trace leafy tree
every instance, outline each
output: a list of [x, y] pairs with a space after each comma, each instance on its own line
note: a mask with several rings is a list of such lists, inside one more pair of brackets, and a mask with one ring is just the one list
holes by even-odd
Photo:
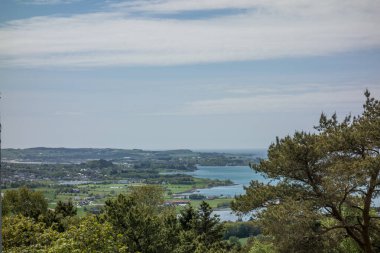
[[297, 132], [293, 135], [278, 140], [269, 147], [267, 160], [262, 160], [259, 164], [251, 165], [253, 169], [270, 178], [277, 179], [276, 184], [265, 184], [253, 181], [246, 190], [246, 194], [236, 198], [233, 207], [236, 211], [247, 212], [254, 210], [262, 211], [258, 213], [258, 222], [261, 226], [263, 233], [273, 236], [280, 252], [324, 252], [333, 248], [339, 248], [344, 238], [349, 238], [364, 252], [371, 253], [380, 251], [380, 224], [379, 215], [373, 211], [373, 200], [379, 196], [380, 190], [380, 101], [373, 99], [367, 90], [363, 114], [353, 118], [349, 116], [339, 123], [335, 114], [329, 119], [322, 113], [316, 133]]
[[105, 207], [105, 212], [106, 220], [110, 222], [119, 233], [123, 235], [124, 240], [128, 246], [128, 252], [142, 252], [146, 253], [165, 252], [172, 252], [178, 243], [177, 236], [178, 223], [175, 214], [172, 209], [162, 207], [163, 201], [163, 192], [162, 188], [155, 186], [140, 186], [132, 189], [131, 193], [127, 195], [120, 194], [115, 200], [107, 200]]
[[203, 200], [198, 209], [194, 210], [192, 206], [188, 206], [183, 210], [182, 210], [179, 218], [179, 222], [181, 226], [181, 230], [179, 238], [180, 243], [175, 252], [182, 253], [205, 252], [231, 252], [230, 248], [234, 246], [223, 241], [223, 224], [221, 223], [216, 215], [212, 215], [212, 208], [205, 202]]
[[224, 239], [228, 239], [232, 236], [235, 236], [239, 238], [244, 238], [258, 235], [260, 232], [259, 228], [252, 223], [253, 222], [247, 221], [249, 222], [228, 222], [224, 224], [225, 230], [224, 235]]
[[229, 246], [233, 248], [237, 251], [240, 251], [242, 248], [242, 246], [240, 242], [238, 237], [234, 236], [230, 236], [228, 240]]
[[25, 217], [21, 215], [15, 215], [13, 216], [9, 216], [3, 217], [3, 248], [4, 252], [13, 253], [21, 253], [42, 252], [50, 246], [52, 242], [56, 240], [59, 236], [59, 233], [51, 229], [46, 227], [44, 223], [38, 222], [33, 219], [29, 217]]
[[254, 240], [253, 244], [249, 252], [250, 253], [275, 253], [277, 252], [273, 244], [269, 242], [262, 241], [258, 239], [257, 239], [255, 240]]
[[80, 220], [79, 224], [70, 226], [64, 233], [60, 234], [59, 238], [46, 250], [46, 253], [121, 253], [128, 252], [127, 247], [122, 240], [122, 235], [117, 233], [113, 228], [111, 224], [105, 221], [101, 221], [95, 216], [88, 216]]
[[220, 222], [219, 217], [215, 215], [212, 215], [213, 210], [212, 209], [208, 203], [204, 201], [203, 200], [198, 209], [198, 218], [195, 222], [195, 230], [196, 228], [198, 234], [200, 235], [204, 235], [205, 241], [204, 239], [204, 243], [207, 247], [215, 242], [220, 241], [223, 239], [223, 226]]
[[164, 201], [164, 190], [162, 187], [154, 185], [146, 185], [142, 186], [139, 186], [131, 187], [129, 195], [132, 199], [134, 199], [138, 202], [140, 206], [144, 206], [149, 208], [152, 213], [158, 212], [162, 209], [162, 205]]
[[41, 217], [40, 221], [41, 220], [46, 223], [47, 226], [51, 226], [54, 229], [60, 232], [64, 231], [69, 227], [71, 223], [75, 223], [78, 221], [78, 217], [75, 217], [77, 212], [77, 210], [70, 198], [67, 202], [59, 201], [58, 201], [54, 211], [53, 211], [49, 209], [45, 215]]
[[184, 231], [188, 231], [192, 229], [194, 226], [194, 221], [197, 220], [198, 216], [198, 214], [191, 205], [187, 205], [186, 208], [180, 211], [179, 222], [181, 226], [181, 227]]
[[77, 214], [77, 210], [73, 203], [71, 199], [70, 199], [66, 202], [64, 202], [60, 200], [58, 201], [56, 206], [55, 208], [55, 212], [56, 214], [60, 214], [64, 217], [69, 216], [74, 216]]
[[39, 216], [45, 214], [47, 211], [48, 204], [42, 192], [35, 192], [27, 188], [23, 187], [17, 190], [10, 190], [5, 192], [2, 203], [3, 205], [3, 211], [4, 209], [3, 215], [14, 214], [12, 215], [20, 214], [24, 216], [33, 218], [37, 220]]

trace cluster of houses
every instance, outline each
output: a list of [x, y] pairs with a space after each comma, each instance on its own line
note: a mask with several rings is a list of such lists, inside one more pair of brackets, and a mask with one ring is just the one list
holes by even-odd
[[[185, 193], [181, 193], [183, 194], [173, 194], [170, 196], [174, 199], [193, 199], [190, 196], [193, 194]], [[199, 195], [201, 196], [205, 197], [201, 199], [210, 200], [217, 199], [218, 197], [219, 196], [209, 195], [211, 196], [207, 196]], [[198, 195], [200, 194], [196, 194]]]
[[164, 206], [185, 206], [191, 203], [190, 202], [189, 200], [167, 200], [169, 201], [165, 201]]
[[97, 195], [95, 196], [91, 196], [82, 198], [79, 196], [75, 196], [73, 200], [74, 204], [76, 204], [77, 207], [80, 207], [89, 205], [93, 205], [95, 203], [93, 203], [96, 199], [100, 199], [104, 197], [103, 196]]

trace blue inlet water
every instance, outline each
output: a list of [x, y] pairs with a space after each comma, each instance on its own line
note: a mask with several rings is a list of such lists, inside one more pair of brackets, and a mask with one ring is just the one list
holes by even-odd
[[[195, 192], [207, 196], [216, 196], [233, 197], [236, 195], [240, 195], [245, 193], [244, 186], [248, 186], [251, 180], [257, 180], [265, 182], [269, 181], [263, 177], [259, 174], [253, 171], [250, 167], [246, 166], [198, 166], [197, 170], [193, 172], [187, 173], [195, 177], [202, 178], [225, 180], [229, 179], [235, 183], [235, 185], [229, 186], [221, 186], [204, 189], [199, 189]], [[251, 215], [250, 214], [239, 216], [230, 209], [223, 210], [217, 210], [212, 213], [218, 215], [221, 221], [236, 221], [239, 219], [246, 221], [250, 219]]]
[[[271, 181], [265, 178], [261, 174], [257, 173], [247, 166], [197, 166], [198, 169], [192, 172], [188, 172], [184, 173], [196, 177], [201, 178], [205, 178], [225, 180], [229, 179], [235, 183], [235, 185], [229, 186], [223, 186], [215, 187], [204, 189], [197, 189], [196, 193], [202, 194], [206, 196], [220, 196], [233, 197], [236, 195], [240, 195], [246, 193], [243, 187], [249, 185], [250, 181], [255, 180], [267, 183]], [[380, 197], [374, 199], [374, 206], [380, 206]]]
[[[206, 196], [218, 196], [233, 197], [236, 195], [240, 195], [245, 193], [244, 186], [248, 186], [252, 180], [256, 180], [267, 183], [271, 181], [265, 178], [261, 174], [257, 173], [247, 166], [198, 166], [196, 171], [190, 172], [186, 172], [182, 174], [186, 174], [191, 175], [195, 177], [202, 178], [225, 180], [229, 179], [235, 183], [235, 185], [229, 186], [224, 186], [214, 187], [206, 189], [197, 189], [195, 192]], [[229, 209], [224, 210], [218, 210], [213, 213], [218, 215], [222, 221], [235, 221], [239, 219], [247, 220], [252, 216], [250, 215], [238, 216]], [[380, 198], [374, 200], [374, 206], [380, 206]]]
[[225, 180], [230, 180], [236, 185], [226, 186], [221, 186], [204, 189], [197, 189], [196, 192], [203, 195], [208, 196], [224, 196], [233, 197], [236, 195], [240, 195], [245, 193], [243, 186], [248, 186], [251, 180], [258, 180], [262, 182], [270, 182], [258, 173], [254, 172], [249, 166], [198, 166], [196, 171], [190, 172], [184, 172], [183, 174], [190, 175], [199, 178], [203, 178]]

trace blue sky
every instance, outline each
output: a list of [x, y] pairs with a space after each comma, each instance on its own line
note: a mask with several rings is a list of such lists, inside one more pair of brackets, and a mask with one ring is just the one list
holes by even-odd
[[3, 130], [2, 137], [3, 146], [18, 148], [41, 146], [58, 147], [104, 147], [162, 149], [186, 148], [205, 149], [265, 148], [278, 136], [282, 137], [297, 130], [311, 131], [318, 121], [321, 112], [331, 113], [336, 112], [342, 117], [347, 113], [360, 114], [364, 99], [363, 92], [367, 87], [375, 97], [380, 98], [380, 2], [375, 0], [343, 1], [265, 0], [145, 0], [115, 1], [63, 0], [2, 0], [0, 4], [0, 89], [2, 93], [1, 109]]

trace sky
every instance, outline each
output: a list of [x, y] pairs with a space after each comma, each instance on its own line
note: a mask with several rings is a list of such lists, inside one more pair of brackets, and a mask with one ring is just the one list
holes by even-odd
[[298, 130], [312, 131], [322, 112], [330, 115], [336, 112], [341, 120], [348, 113], [355, 115], [361, 114], [365, 90], [369, 89], [373, 97], [380, 98], [380, 0], [333, 0], [317, 1], [295, 0], [91, 0], [0, 0], [0, 73], [2, 146], [6, 148], [49, 147], [82, 147], [162, 149], [243, 149], [266, 148], [274, 141], [276, 136], [283, 137]]

